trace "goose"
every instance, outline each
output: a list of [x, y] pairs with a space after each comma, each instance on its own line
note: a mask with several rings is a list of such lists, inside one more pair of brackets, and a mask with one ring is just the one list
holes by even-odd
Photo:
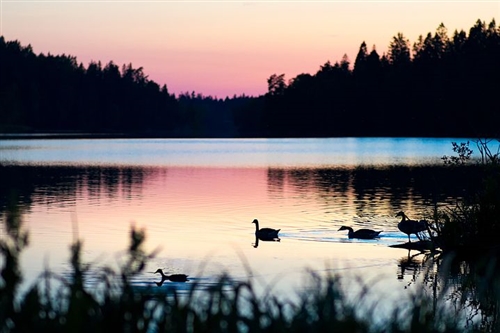
[[410, 235], [414, 234], [420, 239], [418, 233], [427, 230], [427, 222], [426, 220], [422, 220], [418, 221], [409, 219], [407, 215], [402, 211], [398, 212], [400, 213], [397, 213], [396, 217], [400, 217], [402, 218], [400, 222], [398, 224], [398, 229], [402, 232], [408, 235], [408, 239], [410, 243], [411, 242]]
[[256, 237], [262, 240], [272, 240], [278, 238], [278, 234], [281, 229], [263, 228], [259, 229], [259, 223], [257, 219], [254, 219], [252, 223], [255, 223], [256, 227], [255, 233]]
[[188, 281], [188, 275], [183, 274], [179, 274], [165, 275], [162, 269], [158, 269], [155, 273], [160, 273], [161, 275], [162, 280], [159, 284], [159, 286], [166, 280], [168, 280], [174, 282], [184, 282]]
[[383, 231], [376, 231], [369, 229], [360, 229], [356, 231], [355, 231], [350, 227], [345, 226], [341, 226], [339, 230], [337, 231], [348, 230], [348, 236], [349, 238], [368, 239], [373, 239], [379, 237], [379, 234]]

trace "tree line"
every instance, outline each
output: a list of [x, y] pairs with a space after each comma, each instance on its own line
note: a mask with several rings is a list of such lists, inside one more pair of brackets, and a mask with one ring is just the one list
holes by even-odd
[[328, 61], [314, 74], [301, 74], [287, 81], [284, 74], [273, 74], [267, 79], [268, 91], [264, 95], [255, 97], [242, 95], [224, 99], [187, 92], [176, 96], [170, 93], [166, 85], [161, 86], [149, 79], [142, 67], [134, 68], [131, 63], [119, 66], [111, 61], [105, 65], [93, 61], [86, 67], [73, 56], [35, 54], [30, 45], [23, 47], [19, 41], [7, 41], [0, 36], [0, 131], [70, 131], [168, 137], [317, 137], [340, 136], [405, 136], [442, 137], [451, 136], [498, 137], [500, 106], [497, 96], [500, 89], [500, 30], [494, 19], [488, 24], [479, 19], [467, 32], [455, 30], [450, 37], [444, 24], [440, 24], [434, 33], [423, 34], [413, 44], [400, 32], [391, 39], [387, 54], [379, 55], [374, 45], [369, 52], [366, 42], [362, 42], [353, 64], [346, 55], [334, 64]]
[[296, 134], [303, 136], [368, 136], [372, 135], [407, 136], [498, 136], [500, 105], [496, 97], [500, 89], [500, 30], [493, 19], [488, 25], [478, 19], [467, 35], [464, 31], [455, 31], [452, 37], [448, 37], [447, 28], [441, 23], [435, 33], [420, 37], [412, 46], [407, 38], [400, 32], [391, 39], [387, 54], [379, 55], [374, 46], [369, 53], [366, 43], [362, 43], [351, 70], [350, 61], [346, 55], [333, 65], [327, 61], [314, 75], [301, 74], [286, 82], [283, 74], [271, 76], [268, 80], [268, 92], [266, 96], [266, 121], [277, 136], [292, 136]]

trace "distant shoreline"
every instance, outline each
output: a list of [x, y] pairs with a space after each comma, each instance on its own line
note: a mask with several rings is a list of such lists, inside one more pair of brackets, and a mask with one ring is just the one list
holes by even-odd
[[130, 136], [123, 133], [97, 133], [67, 132], [63, 133], [53, 132], [46, 133], [0, 133], [0, 139], [63, 139], [67, 139], [96, 138], [126, 138]]
[[[193, 136], [170, 136], [163, 133], [99, 133], [77, 132], [50, 132], [30, 133], [0, 133], [0, 140], [10, 140], [21, 139], [25, 140], [30, 139], [111, 139], [194, 139], [303, 139], [326, 138], [345, 138], [349, 137], [358, 138], [368, 138], [372, 137], [381, 138], [451, 138], [448, 136], [435, 136], [431, 135], [425, 136], [399, 136], [383, 135], [375, 136], [371, 135], [361, 136], [357, 135], [347, 136], [309, 136], [267, 137], [247, 137], [243, 136], [239, 137], [225, 137], [207, 136], [203, 137]], [[457, 136], [453, 138], [470, 138], [467, 136]]]

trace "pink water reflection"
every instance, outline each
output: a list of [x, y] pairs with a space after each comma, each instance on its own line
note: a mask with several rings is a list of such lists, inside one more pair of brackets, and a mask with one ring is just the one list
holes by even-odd
[[[423, 200], [413, 188], [401, 191], [401, 197], [396, 198], [383, 184], [370, 185], [365, 183], [367, 175], [356, 170], [245, 168], [213, 168], [193, 167], [139, 168], [112, 168], [68, 169], [65, 191], [52, 191], [62, 184], [49, 182], [36, 184], [31, 205], [24, 218], [31, 235], [31, 246], [23, 256], [22, 267], [32, 278], [47, 265], [56, 272], [68, 270], [69, 246], [75, 235], [75, 224], [79, 236], [84, 242], [84, 259], [100, 264], [116, 264], [127, 245], [131, 224], [145, 229], [147, 234], [146, 248], [151, 252], [160, 246], [161, 250], [140, 279], [153, 283], [157, 278], [153, 273], [159, 267], [170, 273], [185, 273], [196, 279], [210, 279], [226, 271], [236, 278], [243, 279], [252, 276], [263, 283], [275, 284], [275, 288], [288, 291], [303, 288], [306, 268], [323, 274], [337, 272], [344, 274], [358, 274], [369, 280], [376, 280], [390, 288], [404, 290], [405, 280], [398, 280], [398, 261], [407, 254], [388, 245], [406, 241], [406, 236], [397, 230], [394, 212], [403, 208], [410, 216], [422, 212]], [[342, 225], [371, 228], [384, 231], [380, 240], [364, 241], [348, 240], [345, 233], [336, 231]], [[280, 229], [281, 242], [261, 242], [255, 249], [254, 225], [250, 222], [257, 217], [262, 225]], [[38, 174], [50, 173], [43, 178], [51, 179], [50, 172], [37, 170]]]

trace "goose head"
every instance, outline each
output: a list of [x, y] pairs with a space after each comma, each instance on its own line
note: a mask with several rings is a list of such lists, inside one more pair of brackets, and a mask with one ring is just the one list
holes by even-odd
[[405, 218], [406, 216], [404, 212], [402, 211], [401, 211], [397, 213], [395, 217], [401, 217]]
[[157, 269], [157, 270], [154, 274], [160, 273], [162, 277], [166, 277], [162, 270], [163, 269]]

